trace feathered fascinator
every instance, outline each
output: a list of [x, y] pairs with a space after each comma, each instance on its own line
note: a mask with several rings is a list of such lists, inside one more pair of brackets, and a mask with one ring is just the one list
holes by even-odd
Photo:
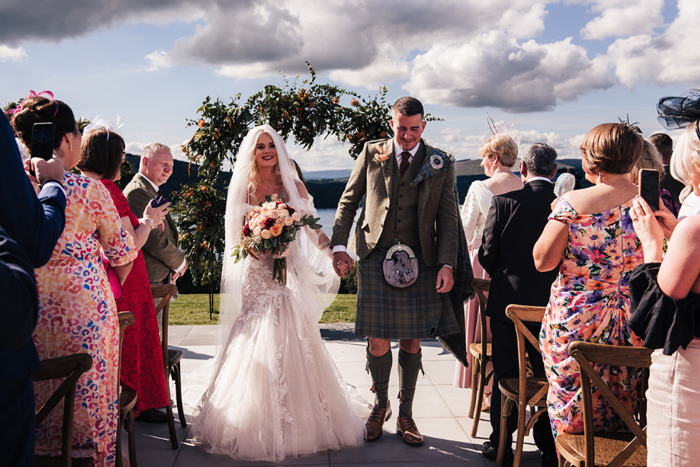
[[492, 137], [499, 134], [504, 134], [508, 136], [519, 146], [522, 136], [521, 131], [513, 129], [514, 123], [509, 125], [504, 121], [495, 121], [487, 112], [487, 122], [490, 131], [485, 133], [482, 139], [482, 144]]
[[691, 124], [695, 125], [696, 134], [700, 140], [700, 90], [696, 89], [692, 89], [685, 92], [680, 96], [676, 97], [662, 97], [657, 105], [658, 117], [658, 121], [667, 129], [674, 129], [685, 128]]
[[107, 142], [109, 139], [109, 132], [115, 132], [124, 125], [120, 123], [120, 116], [117, 116], [117, 121], [116, 126], [109, 121], [100, 115], [97, 115], [83, 130], [83, 134], [86, 135], [91, 131], [104, 129], [107, 130]]

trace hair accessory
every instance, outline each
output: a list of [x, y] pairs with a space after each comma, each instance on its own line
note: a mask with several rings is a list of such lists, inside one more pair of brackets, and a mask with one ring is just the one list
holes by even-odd
[[676, 97], [662, 97], [657, 105], [658, 119], [662, 126], [668, 129], [674, 129], [685, 128], [691, 124], [695, 124], [696, 134], [700, 140], [700, 90], [696, 89], [691, 89]]
[[[5, 115], [12, 115], [11, 121], [16, 114], [21, 112], [24, 110], [23, 105], [26, 100], [34, 97], [38, 97], [45, 94], [52, 100], [54, 100], [54, 95], [51, 91], [45, 90], [47, 91], [42, 91], [38, 93], [30, 89], [30, 93], [20, 102], [18, 106], [14, 108], [7, 111]], [[56, 102], [56, 110], [53, 114], [54, 118], [57, 113], [58, 109], [58, 105]]]
[[492, 137], [499, 134], [504, 134], [510, 137], [516, 144], [519, 145], [523, 134], [518, 130], [513, 129], [514, 123], [509, 125], [504, 121], [495, 121], [487, 112], [487, 122], [490, 131], [484, 134], [482, 140], [482, 144]]
[[629, 114], [626, 115], [626, 120], [622, 120], [624, 119], [618, 117], [618, 120], [623, 124], [635, 131], [641, 135], [643, 134], [641, 128], [637, 125], [641, 124], [639, 122], [635, 122], [631, 123], [630, 122]]
[[107, 142], [109, 139], [109, 135], [110, 131], [115, 132], [124, 125], [120, 123], [121, 116], [117, 115], [117, 119], [116, 126], [109, 121], [104, 118], [100, 115], [97, 115], [83, 130], [83, 134], [86, 135], [91, 131], [105, 129], [107, 132]]

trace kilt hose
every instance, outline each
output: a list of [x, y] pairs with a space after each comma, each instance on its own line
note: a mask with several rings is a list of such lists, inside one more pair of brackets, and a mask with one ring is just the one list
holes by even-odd
[[460, 327], [455, 317], [449, 295], [436, 293], [436, 285], [438, 268], [426, 266], [419, 251], [415, 252], [419, 263], [419, 274], [415, 283], [405, 288], [397, 288], [388, 284], [384, 278], [382, 267], [386, 252], [382, 249], [376, 247], [368, 256], [358, 261], [358, 281], [357, 312], [355, 326], [355, 337], [371, 337], [387, 339], [418, 339], [460, 333]]

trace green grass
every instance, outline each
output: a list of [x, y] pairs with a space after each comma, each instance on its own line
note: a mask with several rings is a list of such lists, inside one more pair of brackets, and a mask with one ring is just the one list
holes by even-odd
[[[170, 304], [169, 325], [203, 325], [216, 324], [218, 319], [219, 301], [219, 295], [214, 295], [214, 308], [213, 319], [210, 320], [209, 313], [209, 303], [207, 294], [181, 294]], [[357, 298], [355, 294], [339, 294], [336, 299], [324, 313], [320, 323], [351, 323], [355, 322], [356, 304]]]

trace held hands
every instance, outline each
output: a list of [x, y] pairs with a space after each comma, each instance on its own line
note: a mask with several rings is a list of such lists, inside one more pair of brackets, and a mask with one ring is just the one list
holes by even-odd
[[274, 254], [273, 257], [275, 259], [279, 259], [283, 258], [287, 256], [291, 253], [291, 249], [288, 248], [284, 250], [285, 251], [281, 254]]
[[345, 252], [340, 251], [333, 254], [333, 267], [337, 275], [342, 278], [346, 277], [347, 275], [352, 269], [354, 262], [350, 256]]
[[438, 293], [446, 293], [450, 292], [454, 285], [454, 279], [452, 269], [448, 267], [443, 267], [439, 270], [437, 278], [436, 287]]

